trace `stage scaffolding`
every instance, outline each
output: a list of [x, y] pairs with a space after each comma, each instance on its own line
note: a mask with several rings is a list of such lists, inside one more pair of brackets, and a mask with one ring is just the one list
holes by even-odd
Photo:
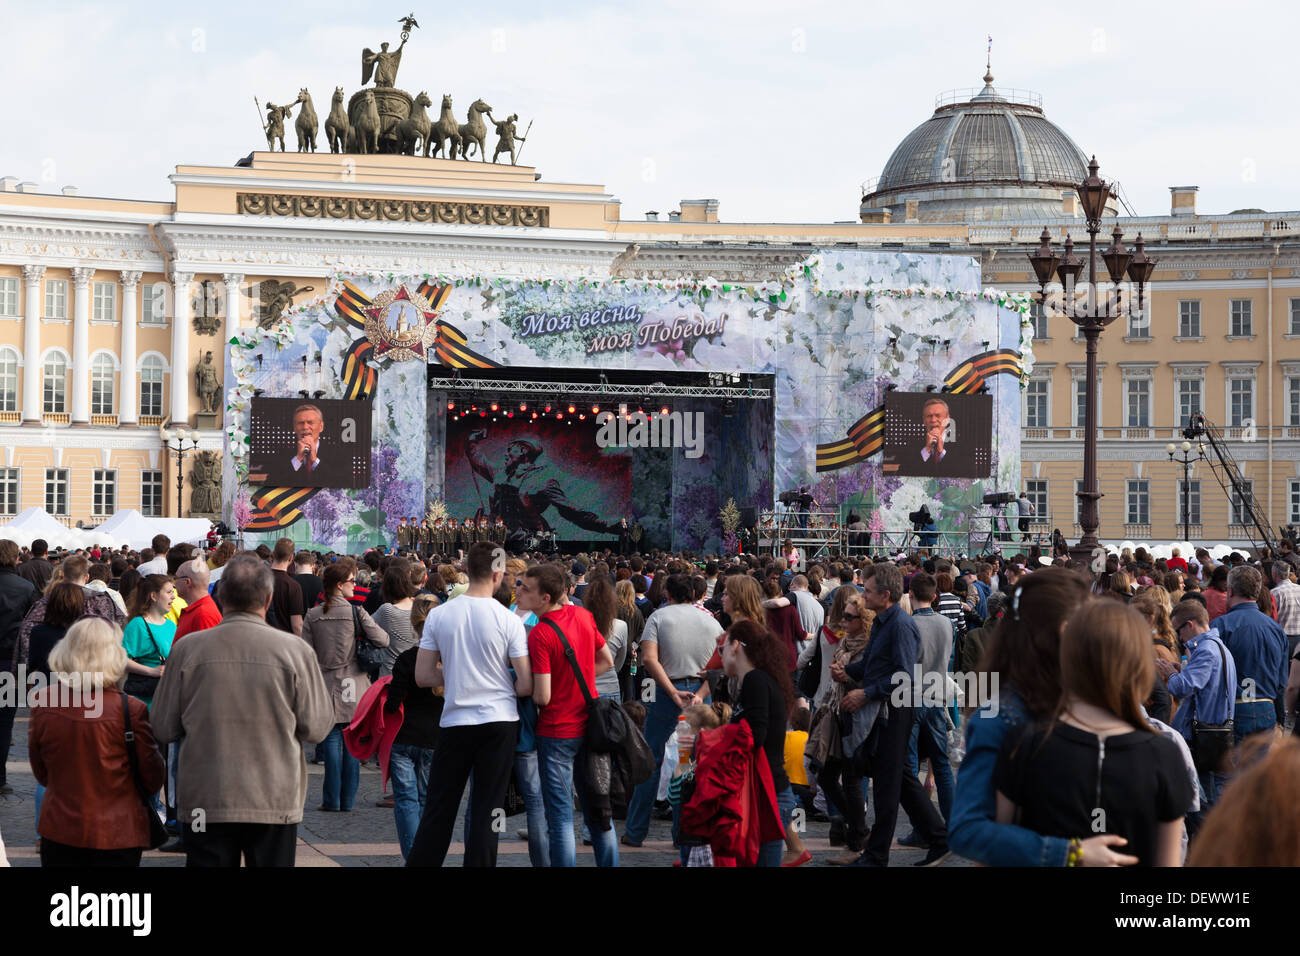
[[878, 558], [916, 552], [948, 557], [981, 555], [995, 553], [1008, 555], [1026, 551], [1036, 543], [1044, 555], [1050, 556], [1052, 547], [1051, 516], [1033, 516], [1027, 534], [1020, 533], [1017, 516], [973, 515], [965, 531], [916, 531], [911, 528], [876, 531], [850, 531], [839, 524], [840, 510], [800, 512], [779, 508], [759, 513], [758, 552], [779, 556], [791, 542], [803, 552], [805, 562], [837, 555]]

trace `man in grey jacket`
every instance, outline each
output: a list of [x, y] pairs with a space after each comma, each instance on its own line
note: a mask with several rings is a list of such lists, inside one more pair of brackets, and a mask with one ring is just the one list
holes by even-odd
[[265, 616], [274, 591], [271, 571], [253, 552], [237, 554], [226, 566], [220, 586], [224, 615], [221, 625], [192, 634], [174, 645], [153, 700], [151, 723], [160, 744], [179, 740], [178, 819], [185, 827], [187, 866], [240, 866], [241, 855], [247, 866], [293, 866], [297, 831], [306, 798], [307, 772], [301, 744], [322, 742], [334, 726], [334, 709], [312, 648], [299, 637], [266, 625]]

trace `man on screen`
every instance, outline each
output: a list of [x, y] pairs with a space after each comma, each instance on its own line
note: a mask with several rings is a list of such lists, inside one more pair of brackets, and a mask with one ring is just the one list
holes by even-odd
[[951, 443], [954, 435], [948, 402], [943, 398], [935, 396], [926, 400], [922, 409], [922, 420], [925, 439], [919, 444], [910, 445], [903, 460], [907, 466], [901, 473], [922, 476], [949, 477], [960, 475], [969, 464]]
[[292, 425], [295, 439], [295, 447], [292, 459], [292, 469], [296, 472], [304, 471], [313, 472], [321, 465], [318, 453], [320, 439], [324, 426], [322, 413], [318, 406], [311, 404], [304, 404], [297, 407], [294, 412]]

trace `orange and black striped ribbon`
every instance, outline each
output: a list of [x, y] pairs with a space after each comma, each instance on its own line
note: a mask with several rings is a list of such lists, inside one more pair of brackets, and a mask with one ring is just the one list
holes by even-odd
[[[836, 470], [865, 460], [879, 451], [883, 445], [884, 431], [884, 406], [880, 405], [862, 417], [849, 428], [846, 439], [817, 445], [816, 468], [818, 472]], [[944, 391], [957, 394], [968, 394], [979, 391], [988, 376], [1005, 373], [1021, 376], [1023, 369], [1020, 353], [1013, 349], [999, 349], [982, 353], [962, 362], [944, 378]]]
[[467, 339], [463, 332], [447, 323], [438, 320], [435, 347], [435, 354], [438, 360], [449, 367], [458, 369], [467, 368], [493, 369], [503, 367], [498, 363], [493, 361], [467, 347]]

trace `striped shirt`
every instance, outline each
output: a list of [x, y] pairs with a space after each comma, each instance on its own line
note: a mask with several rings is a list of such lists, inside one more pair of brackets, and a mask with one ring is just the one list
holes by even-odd
[[1288, 581], [1271, 590], [1277, 613], [1277, 621], [1286, 635], [1293, 635], [1300, 634], [1300, 585]]

